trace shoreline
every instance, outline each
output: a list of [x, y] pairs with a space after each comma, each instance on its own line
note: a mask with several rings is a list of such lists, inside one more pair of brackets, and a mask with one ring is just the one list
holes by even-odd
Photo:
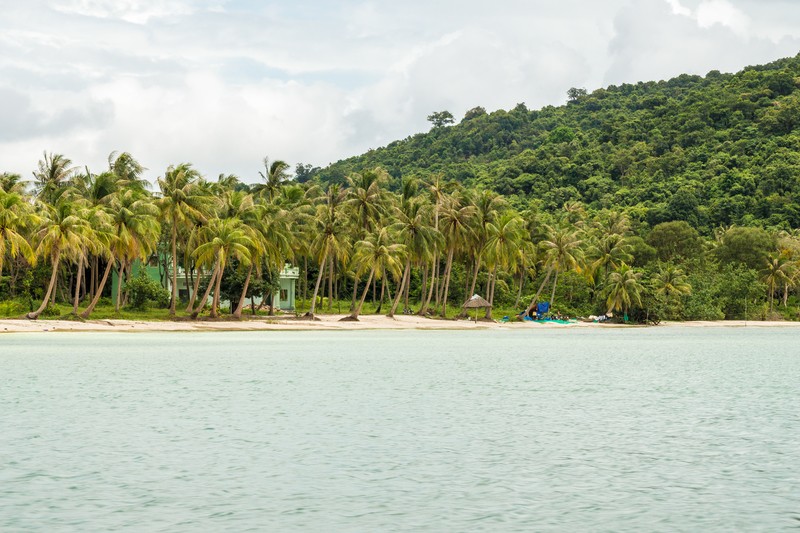
[[517, 322], [478, 322], [463, 320], [449, 320], [403, 315], [390, 318], [383, 315], [362, 315], [357, 322], [338, 320], [347, 315], [319, 315], [317, 320], [304, 320], [291, 317], [276, 317], [268, 319], [229, 321], [200, 320], [196, 321], [150, 321], [111, 319], [89, 320], [84, 322], [67, 320], [54, 320], [0, 319], [0, 333], [83, 332], [198, 332], [221, 331], [349, 331], [372, 330], [496, 330], [600, 328], [631, 328], [654, 327], [660, 328], [691, 327], [695, 328], [716, 327], [800, 328], [800, 322], [776, 321], [745, 321], [741, 320], [711, 321], [663, 322], [657, 326], [578, 322], [568, 324]]

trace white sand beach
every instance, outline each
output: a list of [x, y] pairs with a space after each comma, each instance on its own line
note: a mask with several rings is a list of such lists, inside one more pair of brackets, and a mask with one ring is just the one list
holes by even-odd
[[[95, 332], [214, 331], [304, 330], [308, 331], [337, 330], [450, 330], [549, 328], [555, 329], [568, 328], [618, 328], [645, 327], [608, 323], [576, 322], [568, 324], [551, 323], [515, 322], [504, 323], [483, 321], [449, 320], [401, 315], [391, 318], [381, 315], [362, 315], [358, 321], [340, 321], [345, 315], [321, 315], [314, 321], [289, 317], [276, 317], [231, 321], [227, 320], [169, 321], [148, 321], [107, 319], [86, 321], [50, 320], [0, 319], [0, 333], [45, 332]], [[800, 327], [800, 322], [766, 321], [739, 321], [728, 321], [662, 322], [658, 327], [776, 327], [785, 328]]]

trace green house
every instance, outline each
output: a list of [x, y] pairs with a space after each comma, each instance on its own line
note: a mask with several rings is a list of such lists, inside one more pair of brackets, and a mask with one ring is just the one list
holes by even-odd
[[[289, 263], [285, 263], [284, 267], [279, 274], [280, 292], [274, 295], [275, 310], [294, 311], [296, 295], [296, 284], [299, 277], [299, 267], [293, 267]], [[158, 259], [154, 254], [146, 264], [141, 261], [135, 261], [132, 266], [132, 276], [137, 276], [144, 269], [145, 274], [152, 279], [160, 283], [171, 292], [171, 276], [160, 267]], [[191, 288], [191, 283], [187, 288], [187, 279], [183, 268], [179, 266], [177, 274], [177, 290], [179, 299], [188, 300]], [[119, 283], [118, 274], [114, 269], [112, 276], [112, 301], [116, 304], [117, 287]], [[257, 305], [261, 303], [261, 298], [257, 297], [253, 300]], [[207, 280], [210, 276], [209, 272], [202, 275]], [[228, 301], [222, 304], [229, 305]]]

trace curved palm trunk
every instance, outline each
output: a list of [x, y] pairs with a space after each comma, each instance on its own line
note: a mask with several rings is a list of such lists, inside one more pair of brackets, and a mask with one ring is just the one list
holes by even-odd
[[453, 247], [449, 252], [445, 269], [445, 275], [442, 302], [442, 309], [441, 316], [446, 319], [447, 301], [448, 297], [452, 266], [454, 251]]
[[559, 270], [555, 268], [555, 275], [550, 301], [550, 307], [551, 311], [552, 311], [554, 300], [555, 293], [557, 285], [558, 280]]
[[320, 267], [317, 279], [315, 285], [314, 292], [312, 298], [309, 312], [306, 314], [313, 319], [316, 305], [316, 301], [319, 289], [324, 272], [328, 253], [327, 249], [320, 264]]
[[[125, 279], [130, 280], [133, 278], [132, 273], [132, 261], [130, 262], [126, 261], [125, 272]], [[123, 307], [128, 305], [129, 296], [130, 292], [127, 286], [123, 296], [122, 303]]]
[[102, 278], [92, 300], [86, 310], [81, 313], [80, 316], [85, 319], [88, 319], [90, 315], [99, 301], [111, 270], [112, 270], [114, 263], [113, 259], [109, 259], [105, 270]]
[[329, 256], [328, 260], [329, 262], [328, 295], [329, 295], [328, 310], [330, 312], [332, 312], [332, 305], [334, 297], [333, 286], [333, 278], [335, 274], [333, 256]]
[[220, 262], [218, 257], [216, 263], [207, 287], [201, 300], [199, 303], [197, 308], [192, 311], [191, 316], [192, 319], [195, 319], [204, 308], [212, 288], [215, 284], [216, 279], [219, 271]]
[[217, 275], [215, 283], [214, 296], [212, 302], [212, 308], [210, 314], [210, 318], [218, 318], [218, 313], [217, 311], [220, 305], [221, 287], [221, 280], [223, 276], [222, 260], [222, 252], [220, 251], [217, 262]]
[[479, 272], [480, 266], [481, 268], [482, 259], [479, 254], [477, 259], [470, 287], [467, 293], [467, 296], [470, 296], [475, 293], [475, 289]]
[[253, 269], [253, 265], [250, 265], [244, 284], [242, 292], [240, 297], [239, 302], [233, 314], [234, 318], [240, 319], [245, 301], [247, 292], [249, 285]]
[[494, 302], [494, 298], [496, 282], [497, 270], [497, 266], [495, 265], [492, 270], [490, 277], [491, 281], [490, 285], [489, 295], [488, 300], [491, 306], [486, 309], [485, 316], [486, 319], [492, 319], [492, 306]]
[[54, 288], [58, 272], [59, 265], [61, 252], [59, 248], [56, 253], [53, 262], [53, 268], [47, 291], [44, 296], [42, 303], [36, 311], [30, 312], [26, 315], [27, 318], [33, 320], [37, 319], [47, 306]]
[[773, 311], [773, 305], [775, 288], [774, 283], [770, 283], [769, 302], [769, 310], [771, 314]]
[[372, 281], [375, 273], [376, 268], [374, 265], [371, 270], [363, 292], [359, 302], [356, 307], [351, 314], [344, 319], [357, 320], [367, 296]]
[[171, 284], [171, 300], [169, 312], [169, 315], [174, 317], [176, 312], [177, 292], [177, 229], [174, 219], [173, 221], [171, 240], [172, 267]]
[[537, 291], [528, 307], [526, 313], [529, 317], [531, 313], [534, 309], [534, 305], [538, 302], [538, 298], [549, 280], [553, 270], [552, 266], [548, 270], [545, 278], [540, 286]]
[[409, 302], [410, 284], [411, 268], [409, 271], [409, 276], [405, 286], [404, 303], [403, 313], [406, 314], [409, 312]]
[[[384, 272], [382, 277], [380, 295], [375, 313], [380, 314], [382, 307], [384, 299], [386, 288], [386, 273]], [[375, 297], [375, 287], [373, 287], [373, 302]], [[391, 300], [391, 292], [389, 297]]]
[[431, 268], [431, 273], [428, 280], [429, 284], [427, 296], [423, 293], [422, 295], [423, 301], [420, 309], [417, 314], [422, 315], [426, 314], [428, 310], [434, 289], [435, 282], [436, 266], [437, 260], [433, 260]]
[[82, 279], [84, 275], [84, 257], [83, 255], [79, 258], [79, 262], [78, 273], [76, 279], [75, 289], [73, 303], [73, 314], [77, 314], [79, 305], [81, 284]]
[[202, 275], [202, 267], [198, 266], [195, 273], [192, 294], [190, 295], [190, 299], [185, 312], [190, 313], [194, 306], [199, 288], [200, 279]]
[[393, 304], [387, 316], [389, 317], [393, 317], [402, 298], [405, 291], [408, 280], [410, 276], [410, 270], [411, 264], [410, 259], [407, 259], [406, 263], [403, 277], [395, 299]]
[[520, 269], [520, 279], [518, 287], [518, 293], [515, 302], [514, 307], [515, 311], [518, 307], [521, 299], [521, 296], [523, 288], [525, 276], [525, 271], [524, 269]]
[[123, 275], [125, 271], [124, 261], [120, 260], [120, 264], [118, 270], [118, 282], [115, 303], [115, 313], [120, 311], [122, 295], [122, 291]]
[[353, 287], [352, 302], [351, 300], [350, 310], [351, 312], [355, 309], [357, 301], [358, 295], [358, 290], [359, 280], [357, 276], [354, 276]]

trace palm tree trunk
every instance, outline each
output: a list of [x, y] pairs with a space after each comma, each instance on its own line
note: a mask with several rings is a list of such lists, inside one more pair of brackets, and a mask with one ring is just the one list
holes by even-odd
[[[487, 292], [489, 297], [488, 300], [492, 306], [494, 302], [494, 295], [496, 283], [497, 268], [496, 264], [492, 270], [490, 277], [491, 281], [490, 285], [491, 289]], [[491, 306], [487, 308], [485, 314], [485, 318], [491, 319], [492, 308]]]
[[350, 309], [351, 312], [355, 310], [356, 305], [358, 297], [358, 290], [359, 280], [358, 276], [354, 275], [352, 299]]
[[334, 265], [333, 261], [333, 257], [332, 255], [328, 257], [329, 265], [328, 290], [329, 301], [328, 304], [328, 310], [330, 314], [332, 311], [332, 305], [334, 297], [333, 288]]
[[521, 299], [521, 295], [523, 288], [525, 276], [525, 269], [521, 267], [520, 272], [520, 279], [518, 287], [518, 293], [515, 302], [514, 307], [515, 311], [518, 307]]
[[217, 318], [218, 314], [217, 312], [220, 305], [221, 287], [221, 280], [223, 276], [223, 269], [221, 265], [221, 257], [223, 252], [220, 250], [218, 260], [218, 271], [216, 280], [215, 285], [214, 296], [212, 300], [212, 308], [210, 314], [210, 318]]
[[442, 307], [441, 316], [446, 319], [447, 302], [449, 290], [449, 286], [451, 275], [452, 266], [454, 251], [454, 247], [449, 251], [445, 270], [445, 277], [443, 285], [443, 290]]
[[348, 318], [353, 320], [357, 320], [360, 313], [365, 300], [369, 291], [370, 287], [376, 269], [374, 265], [371, 270], [366, 284], [365, 284], [363, 293], [357, 306]]
[[189, 314], [192, 310], [196, 300], [197, 292], [198, 294], [200, 280], [202, 276], [202, 267], [198, 265], [194, 276], [192, 292], [190, 296], [189, 303], [184, 311]]
[[[386, 275], [385, 271], [382, 279], [381, 284], [380, 297], [378, 301], [377, 307], [375, 313], [379, 315], [382, 308], [385, 293], [386, 285]], [[373, 301], [375, 296], [373, 292]]]
[[404, 272], [399, 289], [398, 289], [396, 297], [392, 306], [387, 316], [389, 317], [393, 317], [399, 304], [399, 303], [403, 296], [410, 274], [411, 261], [409, 257], [406, 262]]
[[774, 283], [770, 285], [769, 302], [769, 310], [771, 314], [773, 310], [774, 290]]
[[82, 254], [79, 259], [78, 273], [76, 279], [76, 283], [74, 296], [73, 303], [73, 314], [77, 314], [80, 298], [81, 281], [82, 281], [84, 273], [84, 257]]
[[170, 304], [169, 315], [174, 317], [176, 312], [177, 290], [177, 229], [175, 220], [173, 220], [171, 235], [172, 272], [171, 277], [171, 300]]
[[[132, 264], [133, 266], [132, 260], [130, 263], [126, 261], [125, 273], [125, 277], [126, 281], [130, 281], [132, 278]], [[129, 296], [129, 290], [127, 286], [123, 296], [122, 305], [124, 306], [128, 304]]]
[[82, 312], [80, 316], [85, 319], [88, 319], [90, 315], [93, 311], [102, 295], [103, 290], [114, 264], [114, 260], [110, 258], [105, 269], [103, 276], [99, 283], [99, 285], [95, 291], [94, 296], [86, 310]]
[[447, 275], [447, 266], [445, 266], [444, 272], [440, 274], [441, 265], [437, 263], [437, 270], [436, 279], [437, 287], [435, 293], [434, 308], [439, 310], [442, 300], [442, 296], [444, 291], [445, 285], [445, 279]]
[[194, 320], [205, 307], [209, 295], [210, 295], [212, 287], [215, 285], [215, 281], [219, 273], [219, 269], [220, 261], [218, 257], [216, 263], [207, 287], [202, 298], [197, 307], [192, 312], [190, 317]]
[[475, 293], [475, 288], [480, 267], [482, 262], [482, 257], [481, 259], [480, 254], [477, 259], [473, 275], [472, 280], [469, 291], [467, 293], [467, 297], [469, 297]]
[[[190, 268], [184, 268], [184, 281], [186, 289], [188, 290], [191, 285], [190, 278]], [[185, 257], [184, 262], [185, 267], [188, 267], [188, 262], [186, 258]], [[187, 294], [187, 298], [191, 296]]]
[[304, 256], [304, 268], [303, 291], [303, 300], [304, 304], [307, 300], [308, 280], [308, 257]]
[[409, 312], [409, 302], [410, 284], [411, 270], [410, 268], [408, 278], [405, 285], [404, 296], [404, 306], [403, 313], [406, 314]]
[[53, 268], [47, 291], [44, 296], [42, 303], [36, 311], [30, 312], [26, 315], [28, 319], [34, 320], [37, 319], [47, 306], [54, 288], [56, 281], [60, 259], [61, 251], [57, 249], [53, 262]]
[[431, 267], [431, 273], [428, 279], [429, 286], [427, 296], [423, 293], [422, 295], [422, 304], [417, 314], [419, 315], [423, 315], [427, 312], [434, 289], [435, 283], [436, 260], [433, 260]]
[[243, 288], [238, 305], [233, 313], [233, 317], [240, 320], [242, 311], [246, 298], [246, 294], [249, 287], [251, 276], [254, 266], [250, 265], [244, 284]]
[[320, 263], [319, 273], [318, 274], [312, 299], [309, 312], [306, 314], [313, 319], [315, 310], [317, 297], [320, 285], [323, 275], [325, 268], [326, 261], [328, 252], [326, 251]]
[[538, 301], [538, 299], [542, 291], [549, 280], [553, 270], [552, 266], [548, 270], [545, 278], [540, 286], [537, 291], [528, 307], [527, 312], [526, 310], [526, 315], [530, 316], [531, 312], [534, 310], [534, 306]]
[[553, 286], [551, 294], [550, 303], [550, 309], [552, 310], [554, 303], [554, 299], [558, 278], [559, 270], [555, 268], [555, 274]]
[[115, 302], [115, 313], [120, 311], [122, 292], [121, 292], [123, 281], [123, 275], [125, 270], [124, 265], [124, 261], [120, 260], [118, 271], [118, 281], [116, 297]]

